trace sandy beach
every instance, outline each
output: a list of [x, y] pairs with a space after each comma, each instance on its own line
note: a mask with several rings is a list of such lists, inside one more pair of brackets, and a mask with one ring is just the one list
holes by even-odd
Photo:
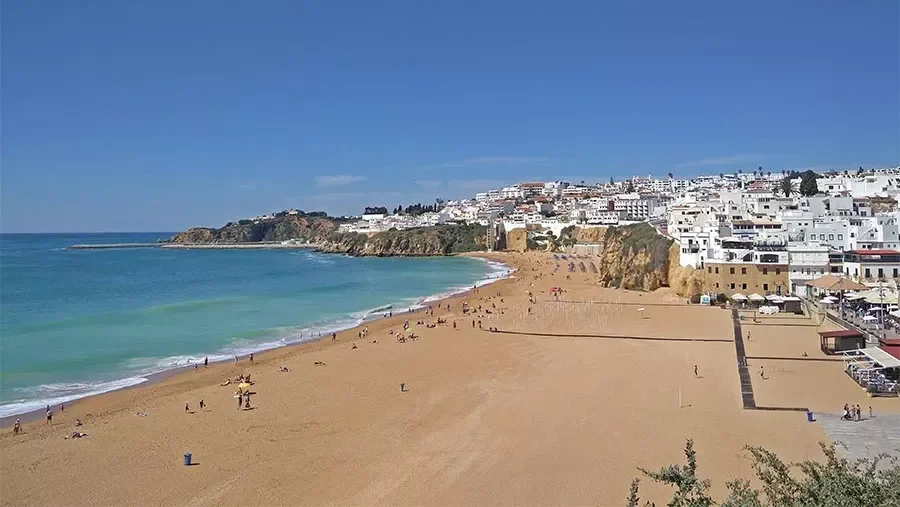
[[[595, 273], [566, 270], [567, 263], [544, 253], [510, 254], [487, 254], [518, 269], [514, 277], [434, 304], [434, 316], [422, 311], [368, 323], [368, 337], [358, 338], [359, 328], [341, 332], [334, 343], [329, 339], [257, 354], [253, 362], [225, 363], [172, 375], [159, 382], [89, 398], [55, 412], [52, 427], [42, 420], [29, 422], [18, 437], [7, 426], [0, 437], [2, 505], [623, 505], [638, 467], [655, 468], [682, 461], [685, 439], [694, 438], [701, 475], [713, 479], [713, 492], [722, 497], [725, 480], [752, 475], [751, 463], [741, 451], [745, 444], [762, 445], [791, 461], [819, 457], [818, 442], [828, 440], [821, 426], [807, 422], [805, 412], [786, 410], [744, 410], [742, 404], [731, 310], [688, 305], [665, 289], [650, 293], [598, 288]], [[857, 403], [878, 413], [900, 413], [898, 399], [871, 399], [841, 372], [841, 364], [820, 353], [816, 331], [827, 327], [800, 315], [747, 317], [742, 325], [757, 405], [771, 407], [807, 407], [815, 411], [837, 412], [844, 403]], [[219, 386], [225, 379], [248, 373], [253, 381], [252, 410], [238, 410], [234, 394], [237, 385]], [[665, 503], [667, 488], [642, 481], [642, 499]], [[400, 343], [395, 336], [407, 318], [419, 340]], [[89, 434], [84, 439], [66, 439], [75, 429]], [[194, 467], [181, 463], [186, 452], [193, 453]], [[464, 316], [463, 301], [480, 312]], [[416, 321], [448, 320], [433, 328]], [[550, 290], [555, 286], [565, 291], [557, 297]]]

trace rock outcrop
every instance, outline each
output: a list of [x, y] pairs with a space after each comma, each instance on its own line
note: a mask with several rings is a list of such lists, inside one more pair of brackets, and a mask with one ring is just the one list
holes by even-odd
[[680, 296], [688, 297], [706, 292], [710, 289], [705, 271], [691, 267], [682, 267], [679, 263], [680, 252], [678, 243], [673, 243], [669, 249], [669, 264], [668, 277], [669, 285], [674, 293]]
[[674, 241], [661, 235], [650, 224], [641, 223], [627, 226], [606, 228], [602, 238], [603, 249], [596, 263], [601, 282], [608, 287], [653, 291], [668, 284], [669, 260], [668, 251]]
[[527, 236], [527, 230], [523, 228], [517, 228], [506, 232], [506, 251], [522, 252], [526, 251], [528, 247]]
[[293, 240], [312, 245], [322, 252], [341, 253], [357, 256], [436, 256], [464, 252], [484, 250], [486, 243], [486, 227], [478, 225], [443, 225], [403, 230], [391, 230], [372, 234], [348, 233], [338, 232], [339, 223], [331, 218], [287, 215], [265, 220], [230, 223], [220, 229], [206, 228], [193, 228], [178, 234], [169, 239], [169, 243], [190, 244], [241, 244], [267, 242], [280, 242]]

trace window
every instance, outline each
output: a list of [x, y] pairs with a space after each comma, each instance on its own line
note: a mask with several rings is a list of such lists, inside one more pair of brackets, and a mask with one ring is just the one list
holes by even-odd
[[730, 289], [733, 290], [735, 289], [735, 284], [733, 283], [730, 284]]
[[769, 286], [767, 285], [769, 284], [763, 284], [763, 287], [764, 291], [768, 291]]
[[712, 273], [712, 267], [708, 267], [708, 273]]
[[741, 268], [741, 273], [742, 275], [746, 275], [747, 273], [747, 269], [744, 267]]
[[717, 288], [719, 288], [719, 283], [717, 283], [719, 282], [715, 283], [715, 288], [719, 289]]
[[843, 235], [842, 234], [838, 234], [837, 237], [838, 240], [842, 240], [843, 239]]
[[865, 278], [871, 278], [870, 270], [869, 268], [865, 268], [864, 272], [865, 276]]
[[717, 267], [715, 267], [715, 274], [719, 274], [719, 268]]
[[735, 274], [735, 269], [736, 268], [732, 267], [730, 269], [730, 274]]
[[878, 268], [878, 278], [881, 279], [884, 277], [883, 268]]
[[775, 270], [775, 274], [779, 276], [781, 271], [780, 268], [776, 268]]
[[897, 268], [893, 268], [893, 278], [898, 278], [898, 270]]
[[829, 240], [834, 240], [834, 234], [829, 234]]
[[768, 273], [768, 268], [764, 267], [763, 269], [762, 267], [762, 273], [763, 275], [767, 275]]
[[741, 286], [742, 290], [746, 290], [747, 286], [746, 282], [745, 284], [744, 282]]

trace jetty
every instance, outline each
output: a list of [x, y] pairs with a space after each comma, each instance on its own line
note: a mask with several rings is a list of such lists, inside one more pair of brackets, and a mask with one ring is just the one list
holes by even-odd
[[211, 243], [207, 244], [197, 243], [174, 243], [159, 242], [155, 243], [123, 243], [101, 244], [80, 244], [69, 246], [68, 249], [73, 250], [129, 249], [150, 248], [183, 249], [309, 249], [318, 247], [314, 244], [290, 242], [265, 242], [243, 243]]
[[162, 243], [117, 243], [115, 244], [79, 244], [68, 247], [69, 249], [76, 250], [105, 249], [126, 249], [149, 248], [158, 248], [162, 246]]

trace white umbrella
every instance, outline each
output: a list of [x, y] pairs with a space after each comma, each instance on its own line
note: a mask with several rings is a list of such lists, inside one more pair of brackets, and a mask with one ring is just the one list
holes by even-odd
[[781, 296], [776, 294], [771, 294], [765, 297], [765, 298], [771, 301], [780, 300], [781, 298]]
[[820, 301], [826, 304], [832, 304], [838, 301], [837, 298], [835, 298], [831, 296], [827, 296], [823, 298]]
[[754, 293], [749, 296], [748, 297], [749, 300], [754, 301], [761, 301], [765, 300], [765, 298], [757, 293]]
[[894, 310], [889, 313], [889, 315], [896, 318], [900, 318], [900, 310]]
[[872, 312], [879, 312], [883, 311], [883, 308], [879, 307], [872, 307], [867, 311]]
[[730, 298], [733, 300], [739, 301], [743, 301], [747, 300], [747, 297], [740, 293], [736, 293]]
[[872, 315], [867, 315], [862, 318], [863, 321], [870, 322], [876, 321], [879, 319], [878, 318]]

